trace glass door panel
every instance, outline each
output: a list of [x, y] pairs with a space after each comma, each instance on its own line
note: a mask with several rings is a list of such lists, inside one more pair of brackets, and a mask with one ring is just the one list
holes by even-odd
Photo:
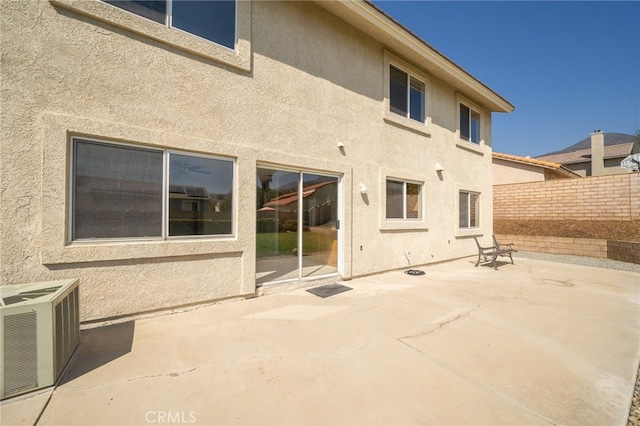
[[298, 198], [300, 173], [258, 168], [256, 181], [257, 195], [256, 273], [257, 283], [291, 280], [299, 279], [298, 232]]
[[337, 240], [338, 198], [338, 178], [304, 173], [303, 177], [302, 200], [302, 227], [301, 232], [302, 238], [302, 268], [301, 275], [304, 277], [337, 273], [337, 256], [338, 244]]

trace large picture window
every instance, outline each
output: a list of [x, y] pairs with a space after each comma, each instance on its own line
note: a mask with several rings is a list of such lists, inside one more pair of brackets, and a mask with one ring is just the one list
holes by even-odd
[[386, 219], [420, 219], [422, 214], [421, 197], [421, 186], [420, 184], [394, 180], [386, 180]]
[[236, 39], [236, 0], [217, 0], [213, 1], [183, 0], [102, 0], [105, 2], [164, 25], [182, 30], [234, 50]]
[[459, 228], [479, 228], [479, 200], [480, 194], [478, 193], [461, 191], [459, 194]]
[[73, 148], [72, 199], [72, 240], [140, 238], [161, 238], [200, 235], [228, 235], [233, 233], [233, 193], [234, 161], [229, 159], [189, 154], [74, 138], [72, 142]]
[[397, 68], [390, 64], [390, 82], [389, 86], [390, 96], [390, 110], [395, 113], [420, 122], [425, 122], [425, 84], [424, 82]]
[[463, 104], [460, 104], [460, 137], [465, 140], [478, 144], [480, 143], [480, 114], [467, 106]]

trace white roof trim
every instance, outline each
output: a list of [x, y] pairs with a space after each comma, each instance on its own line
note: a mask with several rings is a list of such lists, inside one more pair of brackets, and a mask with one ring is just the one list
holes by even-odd
[[390, 49], [423, 68], [428, 72], [452, 85], [467, 97], [472, 99], [494, 112], [511, 112], [516, 108], [502, 97], [448, 58], [429, 45], [371, 3], [361, 0], [351, 0], [329, 1], [316, 0], [318, 4], [357, 28], [381, 42]]

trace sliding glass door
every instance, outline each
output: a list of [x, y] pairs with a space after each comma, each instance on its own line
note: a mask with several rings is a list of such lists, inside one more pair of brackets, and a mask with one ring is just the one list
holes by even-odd
[[256, 216], [257, 244], [257, 254], [256, 275], [257, 283], [267, 283], [298, 280], [338, 273], [338, 189], [339, 177], [264, 168], [259, 168], [257, 172], [257, 212]]

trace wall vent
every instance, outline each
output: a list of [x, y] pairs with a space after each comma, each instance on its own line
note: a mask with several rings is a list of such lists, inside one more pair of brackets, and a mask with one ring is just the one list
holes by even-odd
[[63, 370], [80, 341], [79, 316], [79, 288], [77, 279], [5, 286], [0, 287], [0, 399], [4, 399], [45, 387], [53, 385]]

